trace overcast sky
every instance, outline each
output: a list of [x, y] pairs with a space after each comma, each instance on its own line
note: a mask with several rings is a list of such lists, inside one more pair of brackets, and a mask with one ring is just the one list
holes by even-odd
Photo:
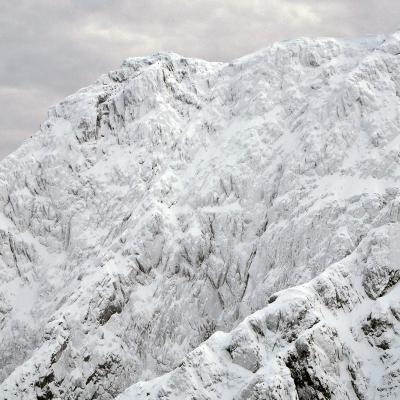
[[22, 141], [36, 131], [45, 117], [47, 108], [76, 90], [91, 83], [101, 74], [119, 66], [123, 58], [149, 54], [162, 50], [176, 52], [186, 56], [193, 56], [214, 61], [227, 61], [266, 46], [275, 41], [301, 36], [326, 36], [351, 37], [395, 31], [400, 24], [400, 0], [0, 0], [0, 159], [17, 147]]

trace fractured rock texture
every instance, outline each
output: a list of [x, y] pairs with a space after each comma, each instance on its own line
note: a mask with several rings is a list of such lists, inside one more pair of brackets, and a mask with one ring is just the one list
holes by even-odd
[[400, 33], [357, 40], [301, 39], [279, 43], [228, 64], [212, 63], [168, 53], [126, 60], [121, 67], [52, 108], [40, 131], [0, 164], [0, 394], [3, 399], [81, 399], [118, 400], [143, 399], [398, 399], [400, 395], [400, 190]]

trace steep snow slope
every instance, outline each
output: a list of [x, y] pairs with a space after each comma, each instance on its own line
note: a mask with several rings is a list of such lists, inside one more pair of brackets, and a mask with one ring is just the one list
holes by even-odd
[[[120, 68], [51, 109], [41, 131], [0, 164], [0, 392], [5, 399], [112, 399], [133, 383], [166, 375], [131, 387], [120, 398], [272, 398], [335, 398], [396, 399], [399, 395], [398, 307], [400, 194], [400, 33], [361, 40], [302, 39], [280, 43], [229, 64], [213, 63], [166, 54], [126, 60]], [[204, 343], [216, 329], [232, 333], [217, 333]], [[282, 289], [276, 301], [269, 296]]]

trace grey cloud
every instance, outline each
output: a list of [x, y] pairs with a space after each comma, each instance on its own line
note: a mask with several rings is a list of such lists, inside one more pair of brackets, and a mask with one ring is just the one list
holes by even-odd
[[10, 87], [0, 87], [0, 105], [1, 115], [0, 146], [0, 157], [7, 154], [16, 148], [16, 145], [20, 144], [25, 139], [39, 129], [40, 122], [44, 119], [46, 110], [50, 102], [53, 102], [57, 99], [48, 94], [44, 95], [40, 91], [19, 89]]
[[98, 75], [116, 67], [126, 57], [149, 54], [160, 50], [173, 51], [188, 56], [204, 58], [211, 60], [230, 60], [265, 46], [274, 41], [301, 36], [355, 36], [393, 31], [399, 25], [400, 2], [395, 0], [167, 0], [9, 0], [3, 0], [0, 21], [0, 159], [35, 131], [43, 119], [48, 106], [96, 79]]

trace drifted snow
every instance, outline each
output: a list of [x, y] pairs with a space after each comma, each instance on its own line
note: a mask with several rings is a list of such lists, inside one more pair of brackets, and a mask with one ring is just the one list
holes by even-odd
[[301, 39], [279, 43], [229, 64], [204, 62], [167, 53], [126, 60], [121, 67], [52, 108], [40, 131], [0, 165], [0, 392], [5, 399], [122, 399], [397, 399], [400, 395], [399, 327], [400, 149], [400, 33], [358, 40]]

